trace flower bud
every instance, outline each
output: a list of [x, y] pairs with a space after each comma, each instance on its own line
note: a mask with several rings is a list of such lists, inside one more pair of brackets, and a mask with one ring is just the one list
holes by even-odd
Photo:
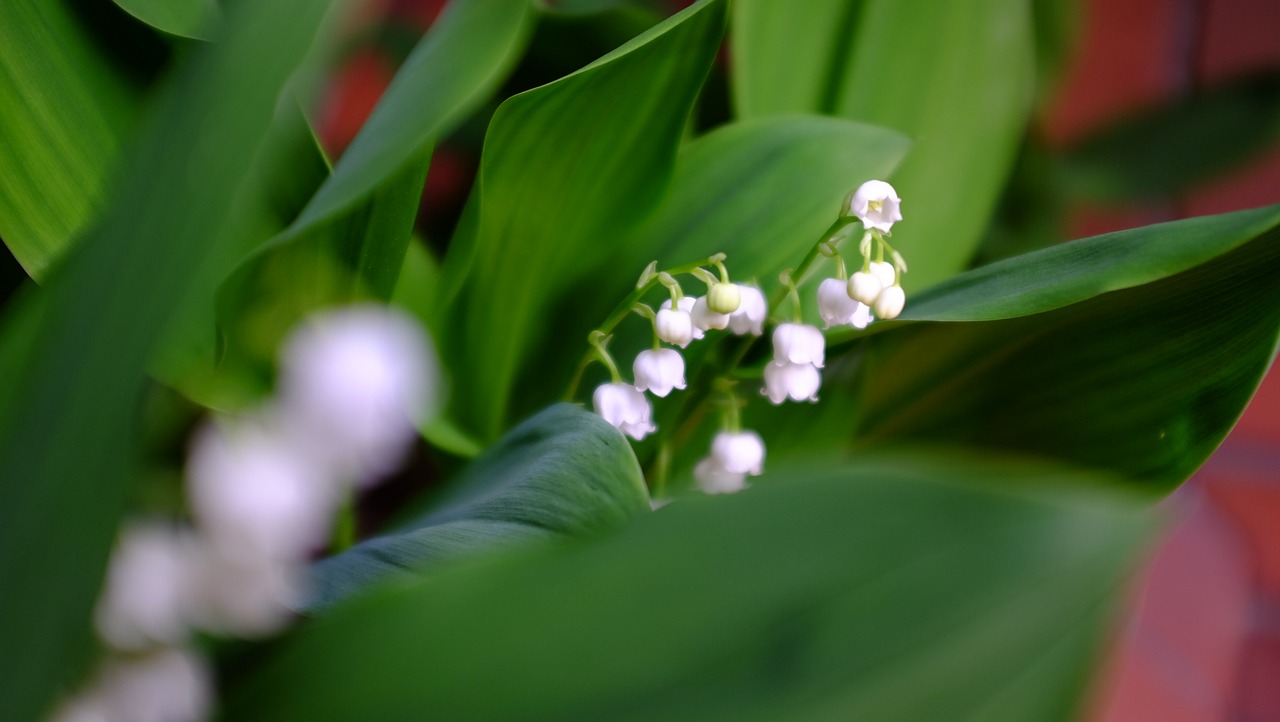
[[874, 310], [877, 317], [887, 320], [895, 318], [902, 312], [905, 304], [905, 294], [901, 286], [891, 286], [883, 291], [875, 301]]
[[887, 288], [894, 285], [896, 281], [896, 271], [893, 265], [887, 262], [872, 262], [870, 265], [870, 273], [878, 279], [882, 288]]
[[652, 408], [642, 392], [631, 385], [619, 382], [602, 384], [594, 391], [593, 402], [596, 413], [625, 434], [638, 441], [657, 428], [651, 423]]
[[858, 302], [849, 297], [846, 283], [838, 279], [828, 277], [819, 286], [817, 296], [820, 315], [824, 321], [826, 328], [850, 323], [859, 306]]
[[761, 393], [769, 397], [773, 404], [778, 405], [788, 398], [794, 401], [805, 401], [816, 402], [821, 380], [819, 371], [811, 364], [774, 363], [766, 364], [764, 371], [765, 386]]
[[783, 323], [776, 328], [773, 335], [775, 363], [810, 364], [820, 369], [824, 362], [825, 339], [819, 329], [811, 325], [792, 323]]
[[715, 329], [724, 329], [728, 326], [730, 318], [729, 314], [717, 313], [711, 310], [706, 297], [700, 297], [696, 300], [691, 314], [694, 326], [704, 331]]
[[728, 283], [715, 283], [709, 288], [707, 296], [709, 309], [713, 312], [721, 314], [730, 314], [738, 310], [741, 302], [740, 290], [736, 284]]
[[659, 340], [685, 348], [693, 339], [693, 322], [690, 314], [686, 311], [667, 308], [661, 308], [656, 315], [655, 330]]
[[903, 220], [900, 210], [901, 200], [892, 186], [884, 181], [871, 180], [862, 184], [851, 197], [847, 213], [858, 218], [868, 230], [875, 229], [888, 233], [895, 222]]
[[882, 290], [883, 286], [880, 281], [872, 272], [855, 272], [850, 278], [848, 283], [847, 294], [850, 298], [864, 304], [871, 305]]
[[723, 432], [718, 433], [712, 442], [711, 455], [721, 468], [730, 473], [743, 473], [757, 476], [762, 473], [765, 454], [765, 447], [760, 435], [753, 431], [745, 431], [737, 433]]
[[640, 391], [647, 390], [660, 397], [665, 397], [674, 389], [686, 389], [685, 374], [685, 364], [679, 352], [665, 348], [643, 351], [638, 354], [633, 364], [636, 389]]

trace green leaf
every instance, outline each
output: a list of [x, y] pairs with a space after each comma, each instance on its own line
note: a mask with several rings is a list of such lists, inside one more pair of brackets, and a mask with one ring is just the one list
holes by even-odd
[[[814, 90], [801, 91], [820, 82], [832, 90], [821, 111], [903, 131], [915, 141], [911, 154], [890, 179], [902, 196], [905, 220], [894, 227], [894, 243], [910, 262], [911, 272], [903, 280], [908, 289], [923, 288], [964, 269], [976, 249], [1012, 164], [1032, 103], [1035, 68], [1031, 14], [1026, 0], [987, 0], [929, 5], [927, 23], [921, 20], [922, 6], [893, 0], [845, 0], [843, 12], [827, 1], [820, 5], [822, 18], [795, 19], [801, 13], [795, 4], [745, 0], [735, 5], [734, 40], [747, 42], [734, 52], [739, 111], [748, 116], [813, 111]], [[782, 33], [798, 22], [810, 28], [803, 33]], [[788, 78], [780, 77], [779, 68], [786, 68]], [[826, 57], [817, 50], [831, 48]]]
[[215, 0], [114, 0], [117, 5], [138, 19], [157, 29], [170, 34], [184, 37], [207, 40], [215, 33], [221, 15]]
[[551, 407], [516, 427], [472, 464], [451, 485], [446, 497], [388, 534], [364, 542], [314, 566], [312, 607], [326, 607], [378, 581], [411, 573], [422, 574], [458, 560], [551, 539], [597, 536], [638, 514], [649, 512], [649, 499], [640, 469], [626, 439], [597, 415], [566, 404]]
[[[142, 127], [141, 141], [118, 185], [116, 197], [97, 231], [80, 242], [27, 312], [40, 316], [38, 331], [13, 367], [19, 372], [0, 380], [0, 457], [6, 461], [0, 491], [0, 575], [7, 591], [0, 598], [0, 615], [23, 623], [0, 626], [0, 719], [27, 720], [41, 717], [60, 683], [70, 682], [89, 647], [89, 618], [131, 474], [133, 416], [146, 365], [174, 310], [227, 222], [236, 193], [271, 122], [287, 80], [313, 46], [329, 3], [298, 1], [234, 4], [219, 43], [195, 48], [159, 94]], [[21, 333], [24, 323], [10, 319], [5, 328]]]
[[1264, 153], [1280, 139], [1280, 71], [1272, 71], [1217, 85], [1163, 106], [1154, 107], [1087, 137], [1063, 154], [1061, 173], [1066, 190], [1078, 196], [1113, 204], [1166, 198], [1187, 191]]
[[[921, 323], [874, 335], [841, 364], [861, 364], [859, 381], [825, 390], [824, 402], [858, 410], [823, 424], [839, 424], [863, 446], [891, 440], [936, 440], [1045, 455], [1118, 471], [1149, 491], [1165, 492], [1185, 480], [1221, 442], [1244, 408], [1273, 359], [1280, 331], [1280, 287], [1273, 281], [1280, 269], [1280, 207], [1273, 207], [1178, 222], [1096, 237], [1022, 256], [959, 276], [908, 305], [912, 318], [970, 321], [963, 323]], [[840, 362], [827, 373], [840, 376]]]
[[724, 2], [708, 0], [685, 10], [576, 73], [506, 100], [494, 116], [486, 140], [473, 202], [474, 224], [465, 219], [446, 260], [445, 275], [460, 279], [471, 268], [460, 296], [449, 303], [450, 367], [471, 371], [457, 379], [457, 397], [468, 400], [460, 421], [484, 439], [495, 438], [510, 418], [508, 404], [518, 370], [530, 357], [531, 344], [546, 330], [546, 315], [571, 300], [563, 292], [613, 263], [612, 248], [658, 200], [668, 181], [681, 135], [698, 91], [718, 48], [724, 23]]
[[[963, 456], [938, 456], [919, 448], [908, 454], [817, 471], [765, 475], [754, 488], [733, 497], [689, 498], [639, 519], [605, 539], [453, 571], [357, 600], [291, 636], [225, 699], [228, 719], [419, 719], [425, 714], [451, 719], [770, 720], [1067, 720], [1077, 708], [1109, 607], [1146, 527], [1138, 506], [1109, 497], [1063, 498], [1029, 494], [1023, 482], [1050, 477], [1065, 485], [1103, 484], [1106, 479], [1050, 467]], [[989, 480], [1025, 490], [1015, 496], [967, 485]]]
[[13, 0], [0, 15], [0, 107], [6, 109], [0, 115], [0, 169], [0, 236], [30, 276], [42, 282], [51, 268], [102, 209], [125, 132], [132, 126], [138, 92], [98, 53], [94, 40], [62, 0]]

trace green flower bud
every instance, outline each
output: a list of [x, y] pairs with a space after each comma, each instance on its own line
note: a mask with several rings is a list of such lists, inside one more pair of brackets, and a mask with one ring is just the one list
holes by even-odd
[[731, 314], [739, 308], [741, 301], [741, 294], [737, 285], [730, 283], [716, 283], [710, 287], [707, 296], [708, 307], [713, 312], [721, 314]]

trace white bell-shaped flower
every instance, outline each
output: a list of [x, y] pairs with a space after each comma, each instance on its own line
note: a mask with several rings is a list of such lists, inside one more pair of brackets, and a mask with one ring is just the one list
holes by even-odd
[[730, 318], [729, 314], [715, 313], [709, 309], [707, 299], [704, 295], [696, 299], [691, 315], [695, 326], [704, 331], [715, 329], [725, 329], [728, 325]]
[[259, 418], [226, 425], [209, 425], [196, 434], [187, 463], [187, 483], [190, 506], [199, 529], [217, 543], [240, 546], [246, 555], [266, 555], [278, 558], [303, 558], [326, 538], [343, 487], [336, 471], [311, 458], [310, 447], [289, 437], [282, 430]]
[[215, 633], [250, 638], [267, 636], [283, 630], [292, 620], [305, 595], [306, 558], [282, 559], [264, 555], [244, 554], [242, 548], [223, 542], [202, 545], [195, 567], [199, 575], [192, 613], [201, 628]]
[[[692, 340], [699, 340], [705, 337], [705, 331], [692, 322], [692, 314], [697, 298], [689, 296], [682, 296], [675, 309], [685, 313], [690, 314]], [[670, 298], [664, 300], [660, 307], [659, 316], [661, 316], [661, 310], [672, 310], [672, 303]]]
[[762, 292], [755, 286], [739, 285], [740, 297], [740, 304], [737, 310], [730, 315], [728, 329], [736, 335], [744, 335], [749, 333], [756, 336], [762, 335], [764, 325], [767, 315], [767, 302]]
[[871, 324], [874, 318], [871, 312], [871, 308], [867, 305], [859, 302], [850, 323], [852, 326], [858, 329], [864, 329]]
[[693, 325], [691, 315], [687, 312], [676, 309], [660, 308], [656, 315], [655, 328], [656, 334], [661, 341], [685, 348], [693, 339]]
[[821, 369], [824, 364], [825, 339], [821, 331], [814, 326], [796, 323], [783, 323], [776, 327], [773, 335], [774, 359], [777, 363], [810, 364]]
[[894, 223], [903, 219], [900, 210], [901, 200], [892, 186], [884, 181], [871, 180], [862, 184], [853, 194], [850, 201], [849, 213], [859, 219], [867, 229], [877, 229], [883, 232], [889, 232]]
[[886, 262], [870, 262], [869, 267], [870, 273], [875, 276], [880, 283], [882, 289], [888, 288], [896, 284], [897, 277], [896, 270], [893, 264]]
[[278, 397], [291, 425], [304, 430], [315, 443], [314, 453], [348, 464], [361, 483], [374, 480], [397, 467], [417, 433], [417, 424], [428, 417], [437, 402], [438, 370], [430, 345], [417, 322], [404, 313], [385, 306], [367, 305], [326, 312], [311, 318], [292, 333], [282, 348]]
[[822, 281], [818, 289], [817, 296], [819, 311], [826, 328], [850, 324], [860, 304], [849, 296], [846, 282], [835, 278], [829, 278]]
[[103, 589], [95, 610], [95, 624], [100, 637], [118, 649], [135, 651], [159, 644], [176, 644], [185, 640], [190, 632], [191, 621], [189, 615], [194, 588], [193, 551], [194, 540], [191, 534], [160, 523], [125, 524], [110, 560]]
[[887, 320], [896, 318], [902, 311], [905, 305], [905, 291], [899, 286], [892, 286], [885, 289], [876, 300], [874, 306], [875, 316]]
[[693, 472], [698, 489], [707, 494], [718, 494], [735, 493], [741, 491], [747, 487], [746, 474], [741, 472], [731, 472], [723, 468], [713, 456], [702, 459], [696, 466]]
[[647, 390], [660, 397], [665, 397], [674, 389], [686, 389], [685, 372], [685, 363], [679, 352], [668, 348], [641, 351], [633, 362], [633, 371], [636, 389], [640, 391]]
[[765, 447], [762, 439], [758, 433], [749, 430], [738, 432], [721, 432], [716, 435], [711, 446], [711, 456], [721, 468], [730, 473], [741, 473], [757, 476], [763, 472], [763, 464], [765, 456]]
[[863, 304], [872, 305], [884, 287], [874, 273], [859, 271], [850, 276], [846, 290], [849, 298]]
[[632, 385], [620, 383], [605, 383], [597, 387], [593, 395], [593, 402], [596, 413], [625, 434], [638, 441], [657, 429], [652, 423], [652, 407], [644, 394]]
[[213, 700], [212, 676], [205, 661], [193, 652], [166, 646], [141, 656], [107, 657], [99, 671], [95, 692], [107, 714], [105, 718], [111, 722], [127, 720], [131, 722], [201, 722], [209, 717]]
[[821, 384], [820, 372], [812, 364], [773, 363], [766, 364], [764, 371], [765, 386], [762, 391], [775, 405], [779, 405], [789, 398], [793, 401], [818, 401], [817, 394]]

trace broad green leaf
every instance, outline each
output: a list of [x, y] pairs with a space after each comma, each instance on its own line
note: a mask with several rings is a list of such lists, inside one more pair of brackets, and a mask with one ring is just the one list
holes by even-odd
[[103, 208], [111, 173], [135, 114], [138, 93], [100, 54], [93, 39], [63, 0], [12, 0], [0, 15], [0, 118], [0, 205], [0, 236], [30, 276], [44, 282], [48, 271]]
[[312, 607], [326, 607], [388, 577], [426, 573], [458, 560], [551, 539], [596, 536], [649, 509], [648, 494], [636, 459], [623, 435], [596, 415], [565, 403], [550, 408], [519, 425], [471, 465], [451, 485], [446, 497], [389, 533], [364, 542], [314, 566]]
[[117, 5], [136, 18], [161, 31], [178, 36], [208, 40], [216, 31], [216, 25], [220, 19], [220, 13], [215, 0], [114, 0]]
[[1112, 204], [1165, 198], [1187, 191], [1266, 152], [1280, 140], [1280, 70], [1220, 84], [1166, 105], [1152, 108], [1089, 136], [1065, 152], [1060, 170], [1066, 190], [1078, 196]]
[[[495, 438], [510, 418], [508, 404], [519, 368], [530, 360], [531, 345], [546, 331], [548, 315], [570, 301], [563, 291], [613, 263], [612, 248], [660, 198], [669, 178], [685, 122], [720, 42], [724, 21], [724, 2], [707, 0], [679, 13], [578, 72], [507, 100], [497, 111], [488, 132], [473, 201], [474, 225], [465, 220], [446, 260], [445, 274], [457, 278], [470, 270], [460, 296], [448, 305], [452, 344], [444, 348], [451, 368], [470, 370], [457, 378], [456, 398], [466, 399], [466, 406], [457, 409], [464, 424], [484, 439]], [[565, 321], [581, 323], [583, 308]]]
[[[195, 48], [156, 98], [109, 209], [97, 230], [78, 244], [27, 311], [41, 316], [37, 335], [24, 350], [15, 375], [0, 381], [0, 458], [5, 459], [0, 491], [0, 574], [7, 592], [0, 596], [0, 615], [23, 623], [0, 626], [0, 719], [29, 720], [43, 716], [59, 683], [71, 682], [88, 647], [90, 615], [130, 477], [132, 418], [147, 363], [188, 283], [195, 277], [227, 220], [236, 193], [270, 124], [286, 81], [315, 43], [328, 3], [297, 1], [234, 4], [219, 42]], [[25, 327], [12, 319], [6, 329]]]
[[904, 2], [900, 0], [824, 0], [813, 15], [796, 3], [744, 0], [735, 4], [734, 58], [738, 110], [746, 117], [818, 110], [903, 131], [915, 141], [911, 154], [890, 179], [902, 197], [905, 220], [894, 228], [895, 243], [912, 266], [903, 283], [910, 289], [924, 288], [964, 268], [976, 249], [1012, 163], [1031, 107], [1035, 74], [1032, 20], [1027, 0], [980, 0], [976, 2]]
[[[768, 474], [739, 496], [685, 498], [602, 539], [448, 572], [353, 601], [291, 636], [225, 699], [228, 719], [405, 720], [422, 718], [532, 720], [968, 720], [1033, 722], [1072, 719], [1099, 642], [1100, 628], [1146, 526], [1139, 506], [1109, 497], [1063, 498], [1030, 494], [1027, 483], [1049, 477], [1063, 485], [1106, 484], [1105, 476], [963, 456], [938, 457], [918, 448], [909, 454], [816, 471]], [[1015, 495], [968, 486], [990, 480], [1023, 489]]]
[[629, 0], [536, 0], [540, 10], [551, 13], [560, 13], [572, 15], [598, 13], [612, 10], [626, 4]]

